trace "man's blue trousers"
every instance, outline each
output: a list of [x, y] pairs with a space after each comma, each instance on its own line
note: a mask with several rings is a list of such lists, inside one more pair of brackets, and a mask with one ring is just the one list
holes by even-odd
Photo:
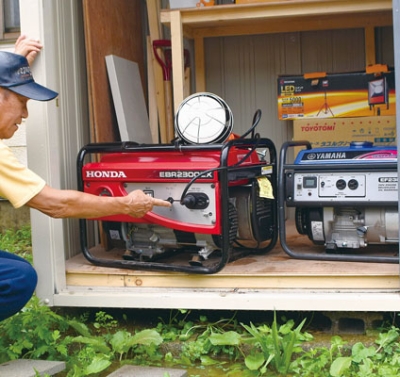
[[30, 263], [24, 259], [13, 254], [0, 250], [0, 321], [13, 315], [23, 308], [32, 296], [37, 284], [37, 276], [36, 272]]

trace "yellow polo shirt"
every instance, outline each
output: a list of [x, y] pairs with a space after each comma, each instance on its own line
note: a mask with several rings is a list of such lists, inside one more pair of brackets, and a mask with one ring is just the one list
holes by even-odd
[[19, 162], [8, 146], [6, 146], [0, 139], [0, 196], [1, 196], [9, 200], [13, 207], [18, 208], [24, 205], [42, 190], [46, 184], [44, 180]]

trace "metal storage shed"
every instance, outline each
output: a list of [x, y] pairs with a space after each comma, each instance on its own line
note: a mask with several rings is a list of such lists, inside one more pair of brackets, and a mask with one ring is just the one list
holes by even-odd
[[[52, 220], [33, 210], [31, 215], [33, 235], [34, 261], [40, 277], [37, 292], [39, 297], [50, 306], [74, 306], [152, 308], [182, 308], [268, 310], [395, 311], [400, 309], [400, 279], [397, 265], [383, 266], [365, 265], [364, 271], [350, 272], [340, 265], [335, 272], [328, 266], [312, 274], [309, 264], [292, 261], [276, 273], [266, 272], [261, 268], [243, 273], [227, 269], [214, 276], [187, 276], [135, 271], [118, 271], [87, 265], [79, 272], [73, 271], [70, 260], [79, 255], [80, 248], [77, 222], [73, 220]], [[30, 167], [44, 177], [51, 186], [62, 188], [76, 188], [76, 174], [75, 163], [78, 150], [88, 142], [89, 113], [82, 17], [81, 1], [67, 0], [21, 0], [21, 23], [23, 33], [39, 36], [45, 46], [35, 67], [35, 80], [60, 91], [60, 98], [49, 103], [30, 103], [30, 116], [27, 121], [28, 159]], [[393, 7], [393, 29], [395, 53], [396, 83], [400, 88], [400, 0], [380, 1], [367, 0], [362, 2], [370, 15], [375, 12], [379, 19], [387, 17], [389, 5]], [[351, 7], [360, 6], [360, 0], [345, 1], [349, 13], [347, 19], [351, 21]], [[397, 125], [400, 124], [400, 100], [398, 91], [397, 96]], [[171, 19], [182, 16], [179, 12], [172, 12]], [[178, 75], [175, 85], [182, 86]], [[195, 42], [199, 43], [198, 36], [193, 35]], [[180, 31], [173, 29], [173, 34]]]

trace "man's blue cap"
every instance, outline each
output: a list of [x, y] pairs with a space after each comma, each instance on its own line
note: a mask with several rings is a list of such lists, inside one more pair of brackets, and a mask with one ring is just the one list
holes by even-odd
[[58, 96], [58, 93], [36, 83], [33, 78], [27, 59], [21, 55], [3, 51], [0, 51], [0, 87], [3, 87], [23, 96], [34, 100], [43, 101], [48, 101]]

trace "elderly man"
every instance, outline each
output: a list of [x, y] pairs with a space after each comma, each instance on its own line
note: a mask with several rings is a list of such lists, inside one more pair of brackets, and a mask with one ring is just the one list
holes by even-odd
[[[135, 217], [142, 217], [155, 206], [170, 206], [170, 202], [150, 197], [139, 190], [134, 191], [123, 197], [100, 197], [73, 190], [59, 190], [51, 187], [41, 178], [18, 161], [11, 151], [2, 141], [13, 136], [22, 120], [28, 116], [27, 103], [29, 99], [41, 101], [47, 101], [56, 98], [57, 93], [35, 82], [30, 69], [30, 65], [43, 46], [39, 42], [22, 35], [17, 41], [15, 47], [15, 53], [0, 51], [0, 196], [7, 198], [15, 208], [26, 205], [54, 218], [94, 218], [118, 214], [125, 214]], [[33, 294], [37, 283], [37, 274], [31, 265], [23, 259], [4, 251], [0, 251], [0, 321], [16, 313], [23, 307]]]

